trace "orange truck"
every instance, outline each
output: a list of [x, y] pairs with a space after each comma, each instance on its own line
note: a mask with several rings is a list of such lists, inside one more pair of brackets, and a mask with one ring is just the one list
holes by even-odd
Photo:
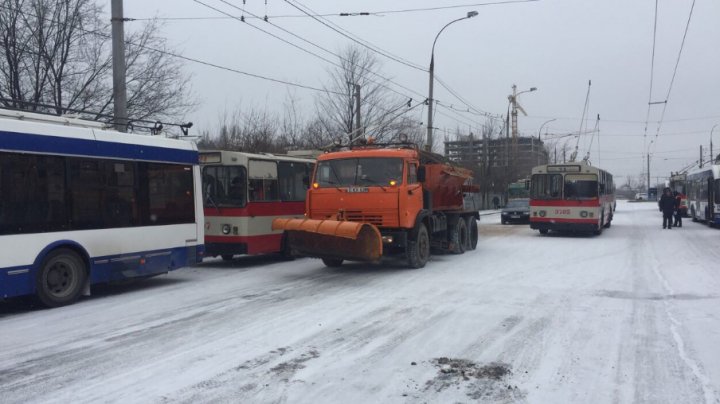
[[330, 267], [340, 266], [344, 260], [377, 262], [386, 256], [401, 257], [411, 269], [424, 267], [432, 251], [460, 254], [477, 247], [479, 213], [469, 197], [479, 189], [472, 184], [472, 172], [452, 164], [439, 155], [421, 151], [417, 146], [406, 143], [386, 144], [371, 144], [342, 148], [320, 155], [317, 159], [311, 186], [307, 193], [305, 219], [278, 218], [273, 221], [273, 230], [285, 230], [286, 240], [295, 255], [317, 257]]

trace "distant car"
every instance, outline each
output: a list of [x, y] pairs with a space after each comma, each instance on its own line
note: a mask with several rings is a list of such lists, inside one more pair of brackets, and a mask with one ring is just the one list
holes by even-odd
[[504, 224], [512, 222], [520, 222], [529, 223], [530, 218], [530, 214], [529, 199], [511, 199], [508, 203], [501, 211], [501, 223]]
[[647, 200], [648, 198], [648, 194], [646, 193], [636, 193], [635, 198], [637, 200]]

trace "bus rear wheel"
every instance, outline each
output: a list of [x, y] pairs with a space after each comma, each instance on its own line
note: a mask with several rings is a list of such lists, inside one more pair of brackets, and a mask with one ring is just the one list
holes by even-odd
[[62, 248], [53, 251], [48, 254], [43, 261], [36, 278], [36, 284], [37, 296], [40, 302], [47, 307], [58, 307], [70, 304], [76, 301], [79, 297], [81, 293], [87, 277], [87, 268], [82, 258], [76, 253], [69, 249]]

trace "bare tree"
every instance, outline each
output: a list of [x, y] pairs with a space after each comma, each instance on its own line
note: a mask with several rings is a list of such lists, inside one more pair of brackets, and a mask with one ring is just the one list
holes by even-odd
[[[337, 136], [342, 135], [356, 137], [363, 129], [379, 141], [390, 141], [400, 133], [414, 133], [417, 126], [404, 112], [410, 108], [409, 100], [393, 92], [389, 87], [389, 80], [380, 74], [380, 65], [375, 55], [371, 52], [355, 46], [349, 46], [340, 53], [339, 67], [328, 71], [330, 78], [324, 93], [316, 99], [318, 118], [316, 124], [322, 126], [322, 132]], [[359, 86], [361, 97], [361, 128], [355, 128], [356, 112], [354, 105], [355, 86]]]
[[[11, 108], [60, 114], [75, 112], [92, 119], [107, 120], [113, 109], [111, 67], [110, 25], [102, 19], [102, 8], [93, 0], [4, 0], [0, 8], [0, 105]], [[126, 38], [126, 50], [128, 110], [131, 119], [177, 119], [195, 105], [190, 95], [189, 76], [182, 72], [182, 63], [170, 56], [164, 39], [160, 38], [158, 22], [153, 20], [147, 23], [140, 31], [131, 33]]]

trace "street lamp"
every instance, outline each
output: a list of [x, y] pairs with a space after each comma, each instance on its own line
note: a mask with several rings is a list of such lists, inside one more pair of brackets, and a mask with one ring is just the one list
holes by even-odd
[[[546, 121], [541, 125], [538, 131], [538, 149], [540, 146], [541, 138], [541, 133], [542, 129], [545, 125], [549, 123], [558, 120], [554, 118]], [[541, 154], [538, 150], [537, 159], [537, 165], [540, 165], [540, 154]], [[549, 161], [549, 156], [548, 159]]]
[[542, 129], [545, 125], [549, 123], [558, 120], [556, 119], [551, 119], [549, 120], [544, 122], [540, 127], [538, 131], [538, 140], [540, 140], [540, 137]]
[[434, 73], [434, 48], [440, 34], [450, 25], [456, 22], [474, 17], [478, 15], [478, 11], [469, 11], [466, 16], [452, 21], [448, 23], [439, 31], [434, 40], [431, 52], [431, 57], [429, 71], [429, 86], [428, 109], [427, 131], [426, 148], [428, 152], [432, 151], [433, 137], [432, 130], [433, 132], [433, 116], [432, 112], [433, 108], [433, 95]]

